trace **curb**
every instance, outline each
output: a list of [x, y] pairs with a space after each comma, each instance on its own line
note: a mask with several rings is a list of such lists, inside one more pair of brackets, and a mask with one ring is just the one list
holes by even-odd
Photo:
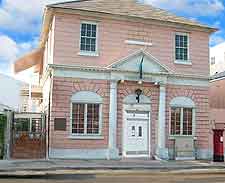
[[140, 169], [134, 168], [125, 169], [113, 168], [97, 168], [99, 169], [93, 168], [79, 168], [81, 169], [75, 168], [52, 169], [44, 170], [36, 170], [38, 169], [32, 170], [25, 170], [27, 169], [22, 170], [4, 171], [0, 171], [0, 179], [7, 178], [21, 179], [22, 178], [26, 179], [30, 178], [35, 179], [46, 178], [50, 179], [53, 178], [69, 176], [71, 179], [71, 176], [94, 176], [115, 175], [120, 176], [130, 174], [135, 174], [133, 173], [140, 175], [157, 175], [168, 174], [172, 175], [201, 174], [224, 174], [225, 176], [225, 168], [223, 167], [215, 168], [206, 167], [202, 168], [202, 169], [198, 167], [185, 169], [181, 168], [171, 169], [164, 167], [163, 169], [161, 168], [158, 169], [154, 168], [138, 168]]

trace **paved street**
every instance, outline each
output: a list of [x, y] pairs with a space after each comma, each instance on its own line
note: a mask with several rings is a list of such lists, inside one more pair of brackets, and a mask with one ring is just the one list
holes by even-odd
[[148, 175], [139, 173], [141, 174], [133, 174], [109, 175], [105, 174], [101, 175], [90, 174], [76, 175], [57, 175], [45, 177], [24, 179], [0, 179], [0, 183], [16, 183], [20, 182], [27, 183], [96, 183], [94, 182], [103, 183], [137, 183], [159, 183], [157, 182], [164, 183], [224, 183], [225, 181], [225, 174], [188, 174], [174, 175], [165, 173], [159, 174], [152, 174]]
[[[23, 161], [25, 160], [9, 161], [0, 161], [0, 183], [73, 183], [96, 183], [94, 182], [103, 183], [142, 183], [146, 182], [151, 183], [210, 183], [225, 183], [225, 163], [216, 163], [204, 161], [160, 161], [141, 159], [124, 159], [122, 160], [112, 161], [100, 160], [56, 160], [31, 160]], [[10, 179], [6, 179], [6, 177], [10, 177]]]
[[225, 163], [216, 163], [208, 161], [161, 161], [145, 159], [142, 159], [132, 159], [110, 160], [9, 160], [11, 161], [4, 160], [0, 161], [0, 173], [7, 171], [9, 172], [22, 170], [31, 171], [41, 170], [42, 171], [52, 170], [67, 169], [78, 169], [76, 170], [85, 169], [92, 169], [96, 170], [103, 169], [125, 170], [130, 169], [141, 169], [168, 170], [191, 169], [210, 169], [208, 168], [218, 169], [225, 168]]

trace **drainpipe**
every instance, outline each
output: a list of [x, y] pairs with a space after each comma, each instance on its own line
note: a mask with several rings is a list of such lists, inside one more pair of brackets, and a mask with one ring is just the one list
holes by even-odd
[[52, 84], [52, 74], [51, 70], [49, 71], [50, 83], [49, 97], [48, 110], [48, 124], [47, 137], [48, 141], [47, 146], [47, 151], [46, 155], [47, 155], [46, 159], [49, 159], [49, 155], [50, 155], [49, 151], [50, 147], [49, 143], [50, 139], [50, 121], [51, 117], [50, 119], [51, 105], [51, 98]]

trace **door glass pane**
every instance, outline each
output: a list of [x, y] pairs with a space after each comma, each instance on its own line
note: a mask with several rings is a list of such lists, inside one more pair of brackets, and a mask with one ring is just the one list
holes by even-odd
[[79, 134], [84, 134], [84, 113], [85, 105], [83, 104], [73, 104], [72, 113], [72, 133]]
[[184, 108], [183, 111], [183, 135], [192, 135], [192, 109], [190, 108]]
[[142, 137], [142, 128], [143, 127], [139, 126], [138, 131], [138, 136], [141, 137]]
[[132, 130], [131, 134], [133, 134], [130, 136], [135, 137], [135, 126], [132, 126]]
[[98, 134], [99, 132], [99, 106], [101, 105], [97, 104], [87, 104], [87, 133], [90, 134]]
[[172, 108], [171, 111], [171, 135], [180, 135], [180, 126], [181, 128], [180, 124], [181, 110], [181, 109], [182, 108]]

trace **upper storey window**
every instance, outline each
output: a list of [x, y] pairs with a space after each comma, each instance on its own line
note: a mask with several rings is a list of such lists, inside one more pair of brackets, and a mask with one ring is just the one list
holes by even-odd
[[83, 56], [83, 54], [92, 56], [96, 56], [97, 50], [97, 25], [96, 23], [88, 22], [82, 22], [81, 24], [80, 41], [80, 52]]
[[177, 63], [188, 64], [190, 63], [189, 58], [189, 38], [188, 34], [184, 33], [176, 33], [175, 36], [175, 62]]

